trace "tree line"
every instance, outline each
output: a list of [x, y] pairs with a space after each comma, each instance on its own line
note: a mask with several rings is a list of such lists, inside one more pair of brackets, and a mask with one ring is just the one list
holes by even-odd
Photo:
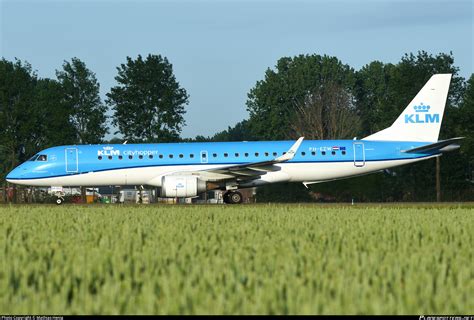
[[[361, 138], [388, 127], [396, 118], [431, 76], [436, 73], [453, 73], [440, 139], [461, 136], [466, 137], [460, 150], [444, 155], [441, 160], [441, 175], [443, 200], [474, 200], [473, 180], [474, 160], [474, 76], [464, 80], [455, 64], [452, 53], [431, 54], [422, 51], [415, 54], [405, 54], [398, 63], [369, 62], [358, 71], [336, 57], [314, 54], [280, 58], [274, 68], [268, 68], [262, 77], [248, 93], [247, 106], [249, 117], [233, 126], [212, 136], [198, 136], [192, 139], [184, 139], [180, 137], [189, 96], [173, 74], [172, 64], [162, 55], [139, 56], [134, 59], [127, 57], [126, 62], [117, 67], [116, 84], [107, 92], [105, 102], [99, 96], [100, 87], [95, 75], [79, 58], [64, 61], [61, 69], [56, 71], [56, 79], [40, 78], [27, 62], [0, 60], [0, 174], [2, 179], [14, 167], [40, 150], [54, 145], [99, 143], [104, 142], [141, 142], [286, 140], [304, 136], [308, 139], [344, 139]], [[312, 186], [309, 190], [298, 184], [274, 185], [258, 189], [258, 201], [313, 201], [324, 194], [341, 201], [349, 201], [354, 198], [359, 201], [430, 201], [435, 199], [435, 159], [371, 175]], [[104, 137], [110, 131], [109, 120], [122, 137], [104, 141]]]

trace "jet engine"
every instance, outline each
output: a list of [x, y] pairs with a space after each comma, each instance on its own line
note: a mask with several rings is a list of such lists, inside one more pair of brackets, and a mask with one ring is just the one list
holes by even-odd
[[162, 177], [161, 186], [161, 197], [190, 197], [197, 196], [198, 194], [207, 190], [207, 186], [205, 181], [201, 180], [197, 177], [189, 175], [168, 175]]

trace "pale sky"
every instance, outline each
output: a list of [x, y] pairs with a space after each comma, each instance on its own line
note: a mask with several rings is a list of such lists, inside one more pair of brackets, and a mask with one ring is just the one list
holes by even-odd
[[325, 1], [281, 1], [265, 0], [191, 1], [187, 0], [167, 1], [78, 1], [26, 1], [0, 0], [0, 55], [9, 60], [16, 58], [30, 62], [41, 77], [55, 78], [55, 70], [60, 69], [63, 62], [77, 56], [95, 73], [101, 85], [101, 98], [115, 85], [116, 67], [126, 61], [126, 56], [160, 54], [167, 57], [172, 64], [176, 78], [190, 95], [182, 137], [192, 137], [199, 135], [210, 136], [248, 117], [246, 106], [247, 94], [257, 81], [263, 79], [265, 70], [274, 66], [280, 57], [302, 54], [326, 54], [335, 56], [356, 69], [375, 60], [397, 63], [405, 53], [423, 50], [433, 54], [452, 51], [462, 76], [469, 77], [473, 70], [473, 0], [443, 0], [351, 1], [347, 0]]

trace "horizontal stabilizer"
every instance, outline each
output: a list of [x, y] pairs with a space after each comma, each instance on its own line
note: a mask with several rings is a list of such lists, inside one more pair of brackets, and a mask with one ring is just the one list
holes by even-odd
[[460, 146], [454, 143], [457, 142], [465, 138], [463, 137], [457, 137], [452, 139], [442, 140], [431, 144], [406, 150], [401, 151], [407, 153], [430, 153], [433, 151], [439, 150], [444, 151], [451, 151], [453, 148], [445, 149], [447, 150], [441, 150], [446, 147], [453, 145], [453, 146], [455, 150], [456, 149]]

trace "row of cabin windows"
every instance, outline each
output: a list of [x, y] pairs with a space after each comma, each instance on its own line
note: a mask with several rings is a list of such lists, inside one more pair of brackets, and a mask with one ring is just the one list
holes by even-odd
[[[147, 156], [149, 159], [153, 159], [154, 155], [151, 154]], [[316, 155], [316, 151], [312, 151], [310, 155], [315, 156]], [[264, 152], [264, 155], [267, 157], [271, 154], [268, 152]], [[212, 156], [215, 158], [219, 155], [216, 153], [212, 153]], [[119, 155], [117, 159], [122, 160], [123, 159], [123, 155]], [[277, 152], [273, 152], [272, 154], [275, 158], [278, 154]], [[229, 156], [228, 152], [223, 154], [224, 158]], [[168, 156], [171, 160], [174, 156], [173, 154], [169, 154]], [[144, 158], [143, 154], [138, 156], [139, 160]], [[201, 155], [204, 158], [208, 157], [207, 156], [206, 152]], [[240, 154], [238, 153], [234, 153], [235, 158], [240, 156]], [[254, 152], [255, 156], [257, 157], [260, 155], [258, 152]], [[183, 158], [184, 156], [183, 154], [179, 154], [178, 158]], [[194, 158], [194, 154], [189, 154], [189, 158]], [[129, 155], [127, 159], [133, 159], [133, 155]], [[302, 151], [304, 152], [301, 152], [301, 156], [305, 156], [306, 152]], [[342, 155], [346, 155], [346, 151], [342, 150]], [[326, 151], [322, 151], [321, 153], [322, 155], [326, 155]], [[336, 155], [336, 151], [332, 151], [331, 153], [332, 155]], [[158, 157], [161, 159], [164, 157], [161, 153]], [[109, 156], [107, 156], [107, 157], [110, 161], [113, 157], [109, 155]], [[247, 157], [249, 156], [249, 153], [244, 153], [244, 156]], [[98, 156], [98, 159], [101, 160], [104, 158], [102, 156]], [[282, 152], [282, 155], [286, 154], [286, 152]]]

